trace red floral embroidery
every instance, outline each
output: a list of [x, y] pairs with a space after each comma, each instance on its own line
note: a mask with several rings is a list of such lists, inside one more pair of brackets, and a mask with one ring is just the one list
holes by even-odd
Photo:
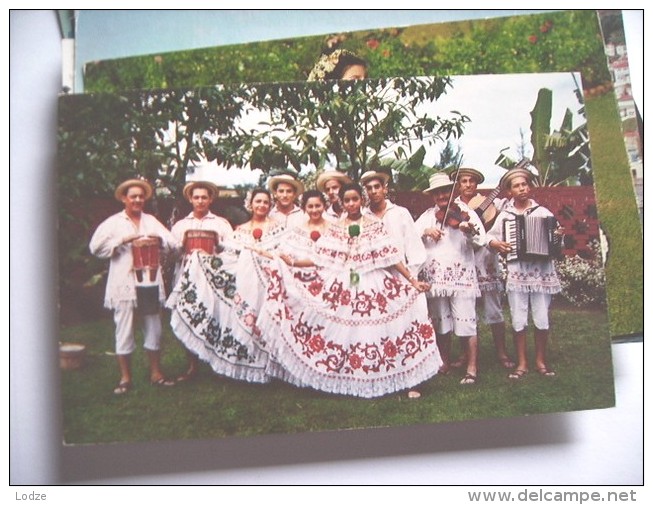
[[362, 361], [361, 357], [357, 354], [351, 354], [349, 358], [349, 362], [350, 366], [354, 369], [359, 369], [362, 365]]
[[397, 354], [397, 349], [396, 345], [392, 342], [391, 341], [387, 341], [384, 345], [384, 351], [385, 355], [391, 358], [394, 358]]
[[345, 305], [349, 305], [351, 302], [351, 292], [348, 290], [343, 290], [340, 296], [340, 304], [344, 306]]
[[311, 295], [316, 296], [320, 294], [323, 286], [321, 282], [317, 281], [314, 281], [309, 284], [308, 289], [311, 294]]
[[309, 345], [312, 351], [316, 352], [320, 352], [324, 349], [325, 345], [325, 342], [321, 335], [315, 335], [309, 340]]
[[370, 316], [371, 312], [374, 307], [372, 297], [364, 292], [358, 292], [353, 302], [352, 314], [357, 314]]

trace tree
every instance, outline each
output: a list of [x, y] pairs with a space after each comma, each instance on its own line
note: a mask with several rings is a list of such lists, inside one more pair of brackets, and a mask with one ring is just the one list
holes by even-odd
[[337, 169], [344, 171], [355, 180], [372, 164], [383, 158], [410, 160], [423, 146], [462, 135], [464, 127], [469, 118], [457, 111], [451, 111], [449, 117], [431, 117], [419, 109], [426, 104], [434, 102], [451, 86], [450, 78], [425, 78], [387, 79], [322, 83], [291, 83], [278, 85], [262, 84], [253, 86], [250, 99], [253, 106], [269, 112], [268, 130], [241, 136], [240, 141], [242, 148], [238, 162], [267, 171], [275, 166], [292, 167], [299, 172], [303, 167], [311, 164], [320, 169], [332, 158]]
[[[531, 113], [531, 137], [530, 141], [533, 148], [533, 155], [529, 163], [537, 169], [536, 179], [539, 186], [571, 185], [575, 184], [590, 185], [593, 181], [589, 149], [589, 141], [586, 122], [574, 128], [572, 113], [568, 108], [558, 129], [551, 132], [552, 91], [545, 88], [539, 90], [535, 105]], [[502, 152], [495, 163], [504, 168], [511, 168], [518, 163]], [[576, 95], [581, 103], [581, 112], [583, 112], [582, 94], [578, 88]]]

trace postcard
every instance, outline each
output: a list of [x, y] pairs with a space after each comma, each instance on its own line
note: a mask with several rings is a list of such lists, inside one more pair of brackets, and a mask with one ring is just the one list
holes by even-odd
[[[578, 72], [406, 77], [338, 81], [232, 84], [203, 87], [66, 95], [59, 97], [59, 255], [63, 436], [66, 445], [239, 437], [425, 424], [607, 408], [615, 404], [600, 228], [593, 182], [604, 153], [596, 148], [606, 129], [593, 119], [603, 111], [584, 101]], [[520, 200], [529, 204], [529, 214], [553, 217], [561, 240], [544, 258], [514, 259], [495, 254], [497, 282], [483, 284], [474, 264], [476, 251], [493, 236], [495, 245], [513, 240], [500, 224]], [[485, 197], [493, 192], [501, 212], [491, 221], [461, 199], [471, 178]], [[408, 230], [421, 229], [411, 246], [397, 246], [396, 229], [382, 220], [400, 212]], [[491, 319], [481, 305], [481, 286], [498, 294], [499, 306]], [[334, 178], [344, 183], [338, 200], [328, 204], [325, 184]], [[516, 300], [537, 298], [534, 324]], [[225, 192], [223, 177], [233, 171], [246, 177]], [[340, 205], [341, 219], [328, 222], [323, 216]], [[549, 131], [535, 147], [525, 141], [544, 131]], [[538, 280], [524, 289], [516, 288], [525, 278]], [[210, 231], [206, 220], [228, 226]]]

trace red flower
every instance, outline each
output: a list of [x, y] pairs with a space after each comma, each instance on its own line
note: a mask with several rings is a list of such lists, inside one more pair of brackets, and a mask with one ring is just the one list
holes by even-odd
[[310, 233], [310, 237], [313, 241], [317, 241], [320, 237], [321, 235], [319, 231], [315, 230], [314, 230]]
[[538, 41], [538, 37], [535, 35], [533, 34], [528, 37], [528, 41], [532, 44], [534, 44]]
[[391, 358], [396, 356], [397, 352], [397, 348], [395, 344], [391, 341], [387, 341], [384, 345], [384, 352], [386, 356], [391, 357]]
[[308, 289], [311, 295], [316, 296], [320, 294], [322, 290], [322, 283], [318, 281], [314, 281], [309, 284]]
[[419, 328], [419, 332], [423, 340], [432, 340], [434, 331], [432, 326], [428, 324], [420, 324]]
[[362, 364], [362, 360], [360, 356], [357, 354], [352, 354], [349, 358], [349, 362], [350, 366], [354, 369], [360, 368]]
[[260, 240], [263, 234], [263, 233], [262, 229], [258, 228], [256, 228], [252, 230], [252, 232], [253, 238], [256, 240]]
[[382, 51], [382, 55], [384, 58], [388, 58], [391, 54], [390, 50], [386, 49]]
[[323, 350], [325, 344], [324, 340], [321, 335], [315, 335], [310, 339], [309, 344], [310, 348], [315, 352], [319, 352]]
[[380, 42], [376, 39], [371, 39], [366, 42], [366, 43], [369, 48], [373, 50], [375, 50], [380, 44]]

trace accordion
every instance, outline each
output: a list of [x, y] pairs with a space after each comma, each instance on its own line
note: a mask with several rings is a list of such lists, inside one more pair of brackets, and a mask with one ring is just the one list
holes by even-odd
[[503, 227], [504, 241], [510, 244], [511, 250], [506, 256], [506, 261], [549, 259], [557, 258], [561, 253], [562, 243], [561, 236], [554, 233], [558, 226], [556, 218], [552, 216], [542, 217], [527, 215], [517, 215], [514, 220], [506, 220]]

